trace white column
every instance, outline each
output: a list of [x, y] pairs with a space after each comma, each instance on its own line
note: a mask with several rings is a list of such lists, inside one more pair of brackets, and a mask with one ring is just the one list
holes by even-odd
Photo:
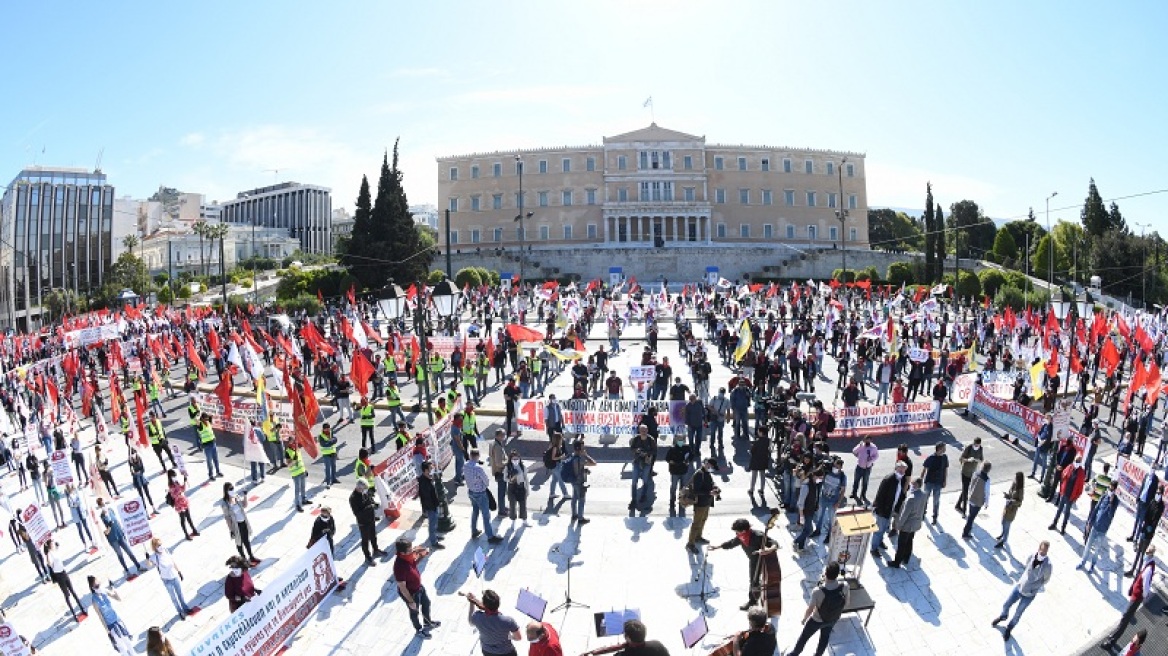
[[707, 216], [702, 218], [706, 226], [706, 244], [712, 244], [713, 228], [712, 221], [712, 217]]
[[680, 229], [681, 221], [680, 217], [674, 216], [674, 242], [680, 241]]
[[607, 216], [603, 216], [603, 221], [604, 243], [610, 243], [610, 228], [609, 228], [611, 217]]
[[652, 244], [655, 246], [657, 241], [658, 233], [657, 231], [658, 227], [658, 217], [653, 217], [649, 219], [650, 223], [650, 236]]

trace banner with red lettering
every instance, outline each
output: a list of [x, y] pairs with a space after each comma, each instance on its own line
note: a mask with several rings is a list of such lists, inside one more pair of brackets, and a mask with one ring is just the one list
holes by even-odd
[[[1139, 458], [1130, 458], [1119, 456], [1116, 470], [1112, 477], [1118, 481], [1117, 493], [1122, 505], [1134, 513], [1137, 505], [1136, 499], [1146, 476], [1150, 473], [1149, 465]], [[1162, 516], [1156, 531], [1161, 537], [1168, 538], [1168, 513]], [[1164, 501], [1168, 502], [1168, 492], [1166, 492]]]
[[[413, 443], [418, 436], [423, 438], [428, 457], [441, 472], [453, 461], [453, 453], [450, 436], [453, 417], [453, 412], [437, 422], [431, 427], [419, 431], [410, 445], [396, 451], [382, 462], [374, 464], [377, 489], [381, 502], [382, 511], [389, 509], [399, 511], [403, 505], [417, 496], [417, 466], [421, 459], [420, 455], [415, 456]], [[455, 413], [462, 410], [461, 400], [456, 407]]]
[[[1012, 400], [999, 398], [978, 386], [969, 405], [969, 411], [975, 415], [990, 422], [1015, 437], [1032, 440], [1045, 421], [1045, 415], [1041, 412], [1020, 404]], [[1059, 401], [1053, 413], [1054, 438], [1059, 441], [1065, 437], [1070, 429], [1070, 418], [1065, 402]]]
[[835, 408], [832, 413], [837, 423], [831, 437], [859, 437], [869, 435], [878, 435], [899, 432], [910, 432], [930, 429], [938, 426], [939, 402], [931, 401], [873, 406]]
[[[571, 400], [560, 401], [563, 417], [563, 432], [596, 435], [612, 435], [633, 436], [641, 419], [651, 407], [656, 409], [660, 435], [686, 435], [685, 417], [685, 401], [609, 400]], [[545, 400], [527, 400], [520, 405], [517, 419], [520, 427], [543, 431], [546, 429], [544, 417]]]
[[[258, 426], [261, 422], [259, 404], [251, 397], [232, 397], [231, 402], [232, 410], [230, 420], [226, 417], [221, 399], [213, 393], [195, 393], [194, 397], [202, 413], [210, 414], [213, 429], [220, 432], [224, 431], [242, 435], [247, 428], [247, 420], [251, 420]], [[281, 426], [280, 432], [281, 438], [287, 438], [293, 435], [294, 428], [290, 404], [269, 401], [269, 413], [280, 420]]]

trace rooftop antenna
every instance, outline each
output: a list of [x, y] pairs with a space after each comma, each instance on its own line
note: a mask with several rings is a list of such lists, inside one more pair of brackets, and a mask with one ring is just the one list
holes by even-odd
[[99, 174], [102, 172], [101, 167], [101, 163], [103, 158], [104, 152], [104, 146], [99, 151], [96, 161], [94, 169], [94, 174]]
[[267, 169], [263, 172], [273, 172], [273, 184], [278, 184], [278, 175], [281, 170], [287, 171], [289, 169], [283, 169], [276, 168], [272, 169]]

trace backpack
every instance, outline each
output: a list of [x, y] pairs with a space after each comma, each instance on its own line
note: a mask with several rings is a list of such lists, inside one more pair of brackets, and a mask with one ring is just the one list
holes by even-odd
[[833, 414], [828, 414], [825, 422], [825, 426], [826, 432], [830, 433], [834, 431], [836, 427], [836, 420]]
[[841, 582], [839, 586], [833, 590], [823, 588], [824, 598], [817, 608], [822, 621], [829, 624], [838, 621], [842, 615], [846, 602], [843, 592], [843, 587], [847, 582]]
[[555, 467], [556, 463], [553, 456], [553, 447], [549, 446], [543, 453], [543, 464], [549, 471]]
[[561, 479], [564, 483], [573, 484], [577, 483], [577, 478], [575, 466], [577, 457], [574, 455], [563, 461], [560, 474]]

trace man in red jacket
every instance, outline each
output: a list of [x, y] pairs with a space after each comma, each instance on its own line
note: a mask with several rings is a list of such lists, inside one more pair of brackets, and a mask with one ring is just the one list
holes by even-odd
[[1124, 613], [1118, 625], [1099, 647], [1110, 650], [1116, 643], [1134, 617], [1139, 608], [1153, 595], [1153, 582], [1156, 573], [1155, 546], [1150, 546], [1145, 560], [1128, 591], [1129, 604]]
[[1048, 530], [1054, 530], [1061, 516], [1063, 521], [1059, 532], [1065, 535], [1065, 530], [1073, 505], [1082, 493], [1086, 477], [1086, 472], [1082, 465], [1082, 456], [1076, 456], [1072, 466], [1064, 468], [1061, 474], [1056, 514]]
[[526, 636], [529, 642], [529, 649], [528, 656], [564, 656], [559, 638], [553, 626], [549, 623], [531, 622], [526, 627]]

